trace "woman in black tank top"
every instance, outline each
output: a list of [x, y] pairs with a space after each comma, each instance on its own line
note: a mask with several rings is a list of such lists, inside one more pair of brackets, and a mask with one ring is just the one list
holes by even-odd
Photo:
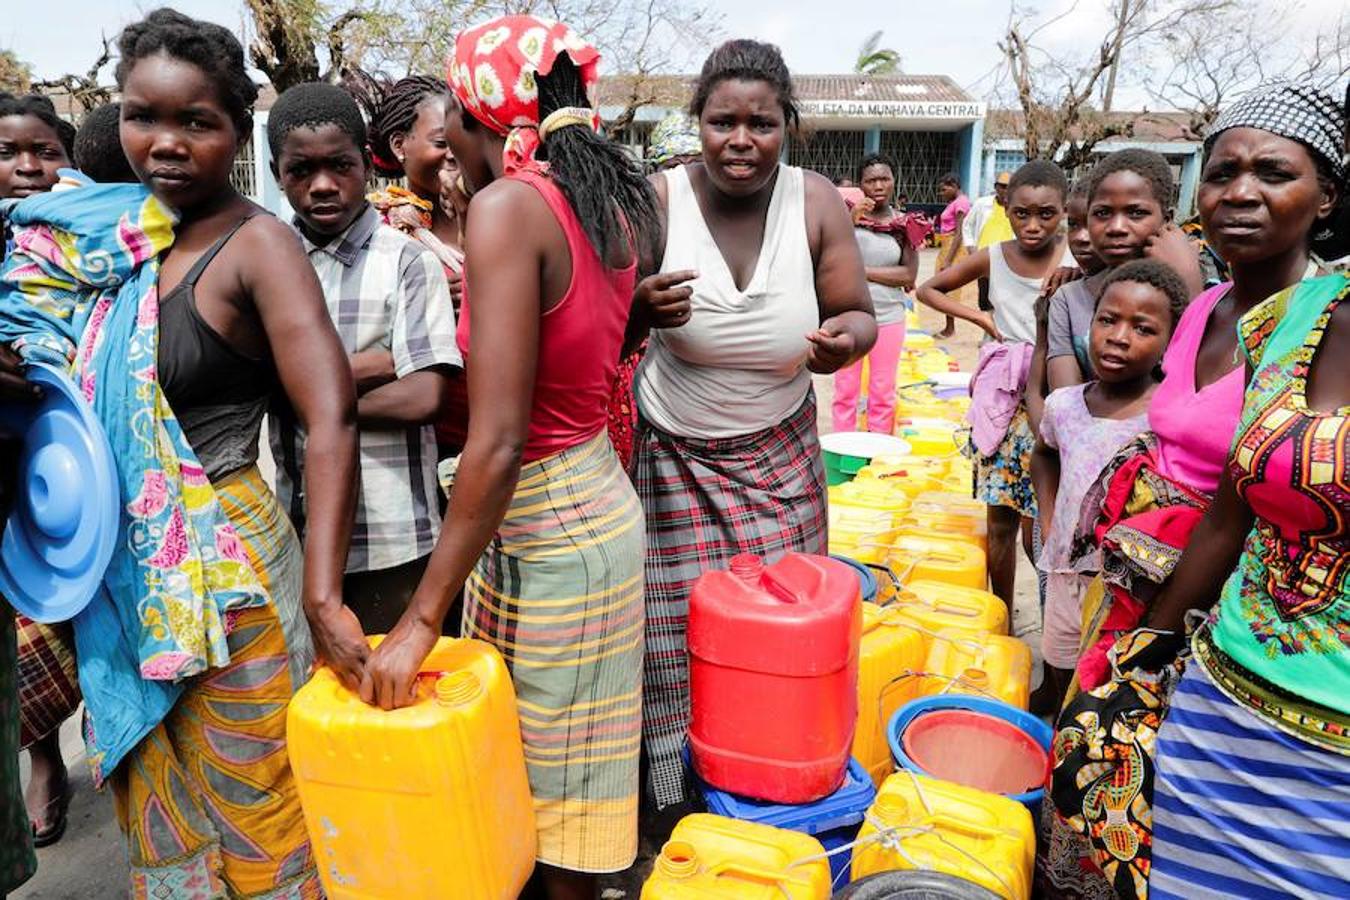
[[[229, 650], [237, 700], [265, 709], [298, 688], [310, 630], [319, 656], [352, 688], [358, 687], [369, 647], [355, 617], [342, 603], [342, 577], [353, 520], [357, 448], [351, 368], [327, 312], [319, 283], [293, 232], [237, 192], [229, 181], [237, 149], [252, 130], [251, 107], [258, 91], [247, 76], [242, 48], [227, 30], [163, 8], [122, 32], [117, 82], [122, 94], [120, 133], [123, 150], [140, 181], [180, 216], [173, 245], [160, 260], [158, 380], [271, 602], [230, 614]], [[173, 711], [111, 772], [121, 823], [132, 849], [133, 878], [177, 883], [194, 861], [214, 866], [231, 894], [256, 895], [286, 883], [298, 893], [319, 890], [293, 778], [284, 757], [242, 765], [228, 744], [285, 743], [284, 711], [239, 722], [213, 721], [210, 742], [192, 730], [210, 717], [213, 669], [186, 681]], [[301, 577], [300, 547], [289, 522], [254, 466], [261, 413], [279, 386], [307, 430], [308, 516]], [[153, 837], [145, 811], [156, 803], [166, 807], [175, 822], [193, 822], [210, 809], [227, 818], [255, 850], [246, 861], [225, 853], [209, 837], [181, 828], [174, 855]], [[218, 770], [266, 795], [237, 816], [227, 795], [218, 803], [217, 788], [192, 776], [199, 767]], [[290, 669], [252, 678], [249, 663], [279, 650], [291, 663]]]

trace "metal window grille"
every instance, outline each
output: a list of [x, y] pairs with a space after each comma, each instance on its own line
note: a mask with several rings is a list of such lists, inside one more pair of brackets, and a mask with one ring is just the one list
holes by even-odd
[[242, 194], [256, 201], [261, 200], [256, 177], [256, 161], [255, 148], [251, 137], [240, 149], [234, 161], [231, 177], [231, 183]]
[[938, 180], [945, 174], [955, 169], [957, 156], [957, 133], [951, 132], [883, 131], [880, 136], [880, 152], [898, 165], [896, 194], [906, 194], [911, 203], [940, 203], [936, 190]]
[[822, 130], [790, 137], [788, 160], [790, 165], [813, 170], [836, 182], [844, 177], [855, 181], [857, 166], [864, 156], [865, 133], [860, 131]]

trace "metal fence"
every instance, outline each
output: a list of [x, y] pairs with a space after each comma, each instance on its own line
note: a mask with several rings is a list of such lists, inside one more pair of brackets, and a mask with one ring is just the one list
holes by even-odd
[[937, 182], [942, 176], [955, 169], [958, 155], [958, 134], [952, 132], [884, 131], [880, 134], [880, 153], [896, 163], [897, 196], [905, 193], [911, 203], [938, 203]]
[[821, 130], [790, 137], [787, 162], [791, 165], [813, 170], [836, 182], [844, 178], [856, 181], [858, 164], [864, 155], [865, 131]]
[[256, 151], [251, 137], [240, 149], [234, 161], [231, 182], [236, 189], [245, 196], [258, 200], [260, 195], [256, 174]]

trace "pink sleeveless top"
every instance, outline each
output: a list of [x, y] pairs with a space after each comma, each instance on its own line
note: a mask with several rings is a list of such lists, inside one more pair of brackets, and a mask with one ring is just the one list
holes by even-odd
[[1160, 471], [1165, 475], [1194, 489], [1212, 495], [1216, 490], [1232, 444], [1242, 407], [1245, 383], [1245, 367], [1240, 365], [1216, 381], [1198, 390], [1195, 385], [1195, 366], [1199, 347], [1213, 309], [1231, 287], [1230, 281], [1209, 289], [1192, 300], [1173, 333], [1163, 361], [1165, 377], [1152, 397], [1148, 414], [1150, 427], [1159, 438]]
[[[568, 290], [559, 303], [542, 314], [532, 410], [522, 461], [529, 462], [549, 456], [589, 441], [607, 426], [609, 405], [633, 295], [636, 273], [635, 263], [620, 271], [607, 268], [598, 256], [561, 189], [544, 174], [522, 170], [507, 177], [532, 185], [542, 196], [565, 233], [572, 262], [572, 276]], [[471, 319], [471, 288], [466, 277], [457, 337], [460, 348], [468, 360]]]

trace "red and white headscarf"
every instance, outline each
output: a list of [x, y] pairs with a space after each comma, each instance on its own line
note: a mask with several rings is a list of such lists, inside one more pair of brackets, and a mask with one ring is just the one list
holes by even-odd
[[525, 168], [542, 166], [535, 158], [542, 136], [552, 128], [584, 124], [598, 132], [601, 117], [594, 108], [564, 108], [556, 111], [540, 122], [536, 75], [549, 75], [557, 58], [564, 53], [577, 66], [589, 101], [594, 102], [593, 93], [598, 77], [599, 52], [563, 23], [528, 15], [505, 16], [459, 33], [447, 68], [447, 80], [454, 94], [466, 111], [485, 126], [507, 138], [503, 161], [506, 174]]

